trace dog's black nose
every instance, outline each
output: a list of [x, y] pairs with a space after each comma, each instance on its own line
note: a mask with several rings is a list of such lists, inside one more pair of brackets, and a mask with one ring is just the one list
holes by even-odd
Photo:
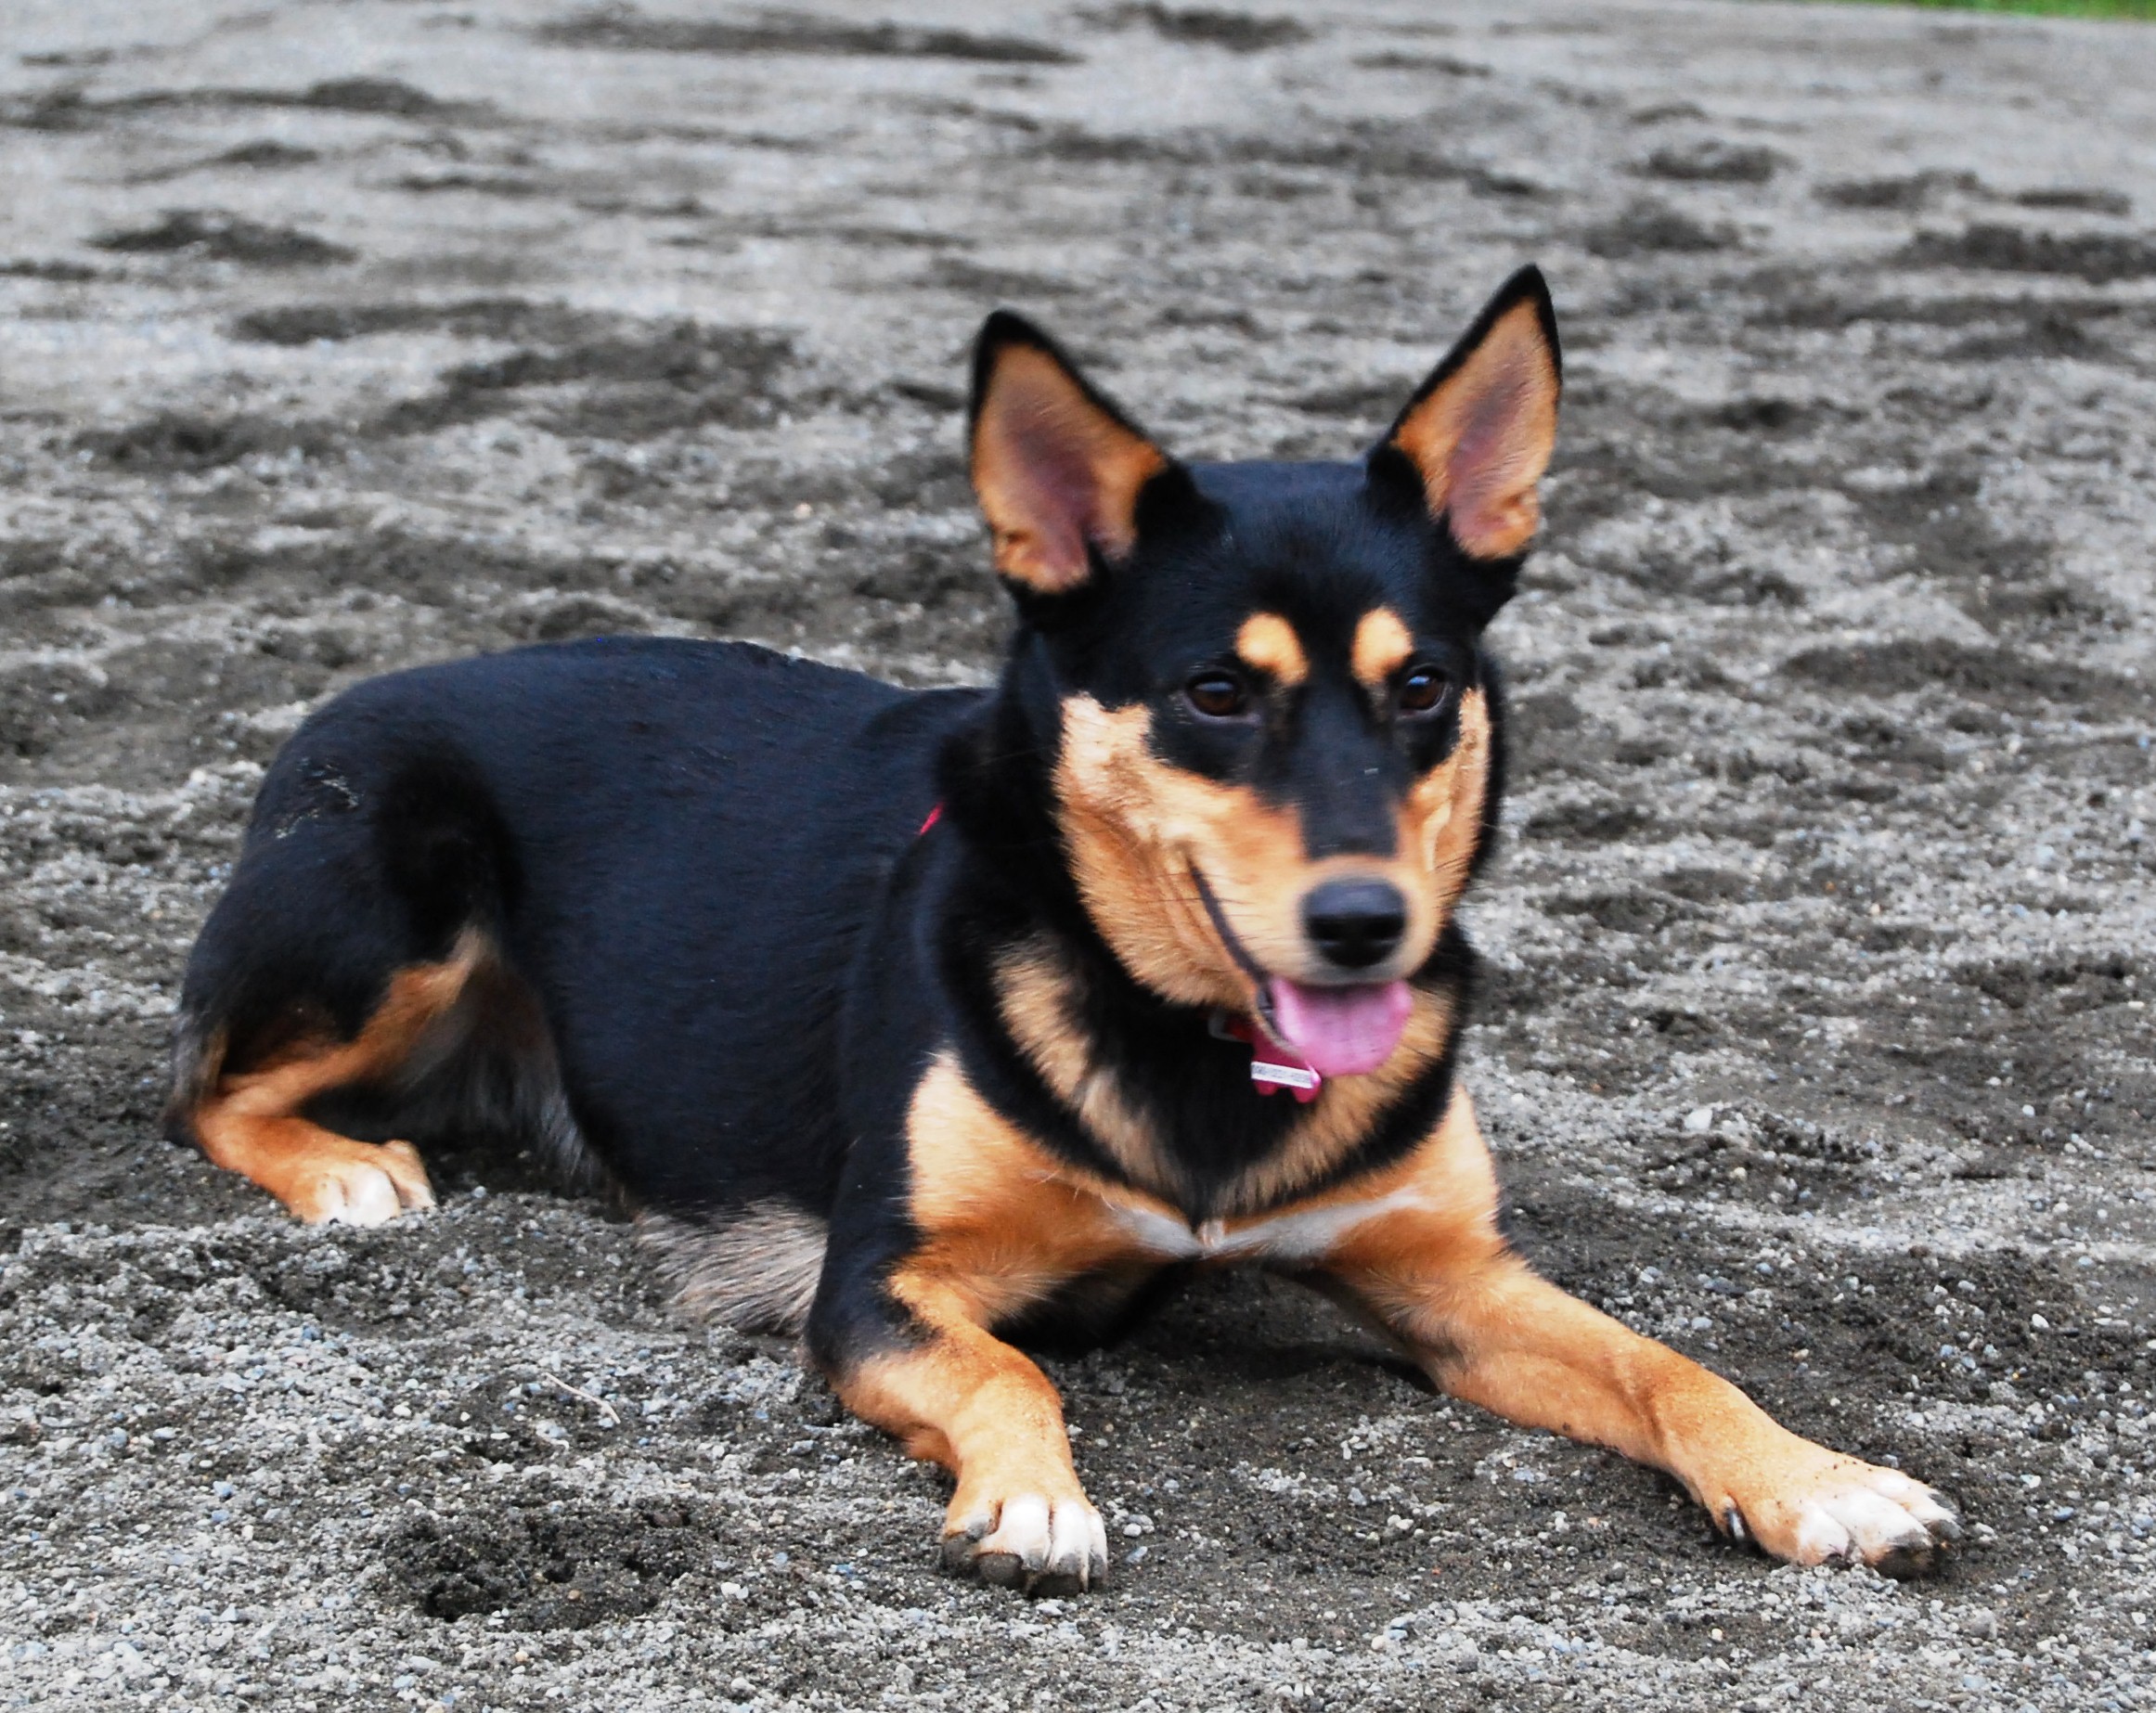
[[1364, 969], [1382, 961], [1397, 948], [1406, 929], [1406, 902], [1397, 888], [1386, 882], [1369, 879], [1345, 879], [1328, 882], [1316, 888], [1304, 899], [1304, 921], [1309, 936], [1330, 962], [1347, 969]]

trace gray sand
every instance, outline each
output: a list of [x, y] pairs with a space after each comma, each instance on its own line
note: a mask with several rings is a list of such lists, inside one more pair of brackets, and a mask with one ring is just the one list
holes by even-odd
[[[0, 1701], [8, 1706], [608, 1707], [1774, 1707], [1801, 1697], [1908, 1707], [2124, 1708], [2155, 1702], [2151, 1127], [2150, 622], [2156, 615], [2156, 30], [1832, 7], [1378, 4], [1269, 17], [1143, 6], [794, 14], [375, 1], [213, 11], [168, 0], [12, 0], [0, 84]], [[1339, 455], [1363, 442], [1504, 272], [1532, 257], [1553, 277], [1572, 382], [1545, 548], [1499, 629], [1524, 741], [1506, 853], [1472, 910], [1491, 963], [1474, 1081], [1537, 1262], [1569, 1286], [1736, 1376], [1796, 1427], [1937, 1481], [1966, 1506], [1971, 1539], [1930, 1583], [1775, 1567], [1721, 1542], [1661, 1478], [1430, 1397], [1330, 1311], [1285, 1283], [1211, 1282], [1113, 1353], [1054, 1363], [1119, 1560], [1104, 1594], [1031, 1604], [935, 1572], [941, 1481], [846, 1418], [786, 1346], [679, 1322], [618, 1216], [499, 1153], [435, 1158], [443, 1211], [375, 1232], [307, 1231], [156, 1133], [162, 1036], [178, 970], [265, 759], [306, 707], [368, 673], [523, 640], [614, 632], [747, 636], [924, 684], [979, 678], [1005, 625], [957, 459], [963, 347], [995, 302], [1039, 313], [1170, 444], [1196, 453]]]

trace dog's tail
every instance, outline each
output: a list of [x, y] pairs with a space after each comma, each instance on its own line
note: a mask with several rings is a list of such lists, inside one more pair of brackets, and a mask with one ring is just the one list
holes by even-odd
[[674, 1288], [676, 1307], [691, 1316], [747, 1331], [797, 1335], [805, 1329], [821, 1273], [828, 1239], [828, 1221], [789, 1203], [766, 1201], [693, 1217], [647, 1212], [637, 1216], [638, 1241], [652, 1254], [662, 1274]]
[[169, 1050], [171, 1072], [168, 1098], [162, 1114], [162, 1133], [176, 1145], [194, 1147], [200, 1145], [194, 1120], [207, 1092], [213, 1088], [222, 1070], [226, 1046], [225, 1031], [208, 1026], [191, 1011], [183, 1010], [173, 1026]]

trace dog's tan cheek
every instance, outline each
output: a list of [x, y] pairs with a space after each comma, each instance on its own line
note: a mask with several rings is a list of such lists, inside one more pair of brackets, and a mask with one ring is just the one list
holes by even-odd
[[1419, 852], [1423, 873], [1420, 879], [1440, 913], [1449, 911], [1464, 888], [1475, 851], [1488, 787], [1491, 730], [1487, 701], [1482, 692], [1472, 689], [1464, 694], [1459, 715], [1459, 737], [1450, 756], [1425, 774], [1412, 790], [1402, 809], [1402, 848]]
[[1192, 1003], [1233, 1003], [1241, 981], [1217, 945], [1178, 855], [1185, 846], [1211, 844], [1215, 806], [1206, 799], [1205, 785], [1154, 757], [1148, 741], [1151, 716], [1142, 705], [1108, 710], [1086, 695], [1064, 702], [1063, 748], [1055, 780], [1059, 821], [1081, 896], [1095, 925], [1130, 972], [1157, 990]]
[[1293, 813], [1265, 804], [1246, 788], [1205, 786], [1211, 802], [1199, 836], [1192, 838], [1188, 848], [1207, 876], [1244, 947], [1263, 968], [1292, 971], [1305, 957], [1300, 921], [1300, 900], [1312, 878], [1312, 867], [1305, 853], [1299, 821]]

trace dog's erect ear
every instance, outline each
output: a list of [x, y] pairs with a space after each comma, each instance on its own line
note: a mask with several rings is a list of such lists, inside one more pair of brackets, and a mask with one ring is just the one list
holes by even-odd
[[1077, 590], [1092, 575], [1095, 553], [1110, 562], [1127, 556], [1136, 538], [1138, 498], [1148, 481], [1171, 466], [1168, 457], [1085, 380], [1046, 335], [1016, 315], [1000, 310], [988, 317], [975, 344], [971, 406], [971, 475], [978, 501], [992, 532], [995, 569], [1021, 592], [1052, 596]]
[[1553, 303], [1541, 271], [1530, 265], [1513, 275], [1416, 393], [1386, 436], [1379, 451], [1402, 455], [1419, 478], [1428, 511], [1447, 522], [1455, 542], [1471, 558], [1489, 560], [1508, 560], [1523, 552], [1541, 522], [1538, 486], [1554, 447], [1561, 381], [1561, 361]]

